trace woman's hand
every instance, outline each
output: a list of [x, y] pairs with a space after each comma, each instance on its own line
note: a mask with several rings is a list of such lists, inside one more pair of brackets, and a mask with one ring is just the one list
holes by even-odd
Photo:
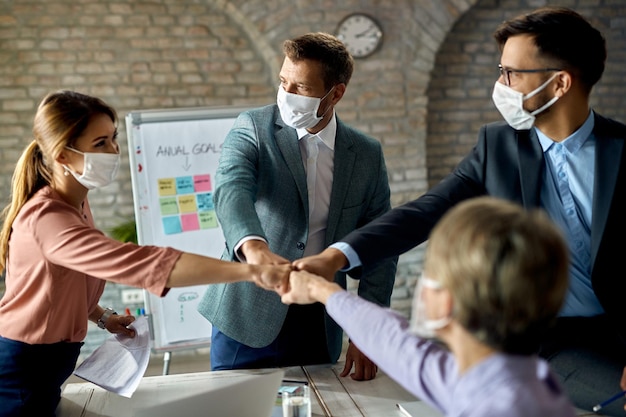
[[281, 295], [287, 291], [289, 283], [289, 275], [292, 269], [291, 264], [282, 264], [280, 265], [250, 265], [253, 271], [252, 276], [253, 282], [258, 286], [265, 289], [275, 291], [280, 295]]
[[107, 320], [105, 324], [105, 328], [111, 333], [116, 334], [122, 334], [132, 338], [135, 337], [135, 331], [127, 327], [133, 322], [135, 321], [135, 317], [131, 315], [122, 315], [112, 314]]
[[311, 304], [317, 302], [325, 304], [329, 296], [335, 292], [342, 291], [342, 288], [334, 282], [329, 282], [321, 276], [310, 273], [306, 271], [293, 271], [290, 276], [289, 283], [289, 291], [281, 295], [281, 301], [286, 304]]

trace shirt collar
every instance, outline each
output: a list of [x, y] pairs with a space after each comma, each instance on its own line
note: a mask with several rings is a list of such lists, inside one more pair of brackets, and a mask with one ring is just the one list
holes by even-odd
[[[594, 112], [590, 111], [588, 117], [581, 127], [561, 142], [570, 153], [574, 153], [582, 147], [582, 146], [590, 136], [595, 124], [594, 116]], [[535, 131], [538, 137], [544, 153], [548, 151], [549, 149], [555, 142], [535, 127]]]
[[[316, 134], [319, 138], [329, 149], [334, 150], [335, 141], [337, 128], [337, 124], [336, 115], [333, 108], [333, 115], [327, 126], [322, 129], [321, 131]], [[297, 129], [297, 134], [299, 140], [303, 138], [312, 135], [304, 128], [300, 129]]]

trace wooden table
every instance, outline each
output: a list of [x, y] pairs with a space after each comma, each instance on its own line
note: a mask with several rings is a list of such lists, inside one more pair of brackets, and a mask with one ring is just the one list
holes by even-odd
[[[285, 368], [285, 380], [307, 381], [317, 401], [312, 401], [312, 416], [317, 417], [357, 417], [368, 416], [403, 417], [395, 404], [399, 402], [415, 401], [415, 397], [409, 393], [383, 373], [379, 372], [376, 378], [370, 381], [354, 381], [348, 377], [339, 377], [344, 364], [339, 363], [334, 365], [325, 365]], [[60, 406], [57, 412], [57, 417], [85, 417], [110, 416], [127, 399], [106, 391], [92, 383], [76, 383], [65, 386]], [[159, 376], [145, 377], [142, 383], [150, 382], [146, 385], [172, 385], [189, 373]], [[198, 372], [192, 375], [198, 382], [211, 380], [218, 376], [223, 378], [226, 372], [240, 373], [243, 371]], [[282, 416], [277, 406], [273, 416]], [[76, 404], [84, 404], [82, 408]]]
[[350, 417], [373, 416], [398, 417], [402, 416], [396, 405], [399, 402], [416, 401], [415, 397], [387, 376], [381, 372], [372, 381], [355, 381], [348, 377], [339, 377], [344, 364], [328, 365], [309, 366], [301, 368], [290, 368], [286, 370], [285, 378], [297, 379], [299, 373], [307, 379], [318, 399], [317, 404], [313, 401], [312, 412], [313, 416], [336, 417]]

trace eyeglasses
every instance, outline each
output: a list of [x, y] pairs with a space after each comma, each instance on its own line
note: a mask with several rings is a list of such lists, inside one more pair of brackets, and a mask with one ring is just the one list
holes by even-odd
[[561, 69], [555, 68], [528, 69], [515, 69], [503, 67], [501, 64], [498, 65], [500, 76], [504, 78], [505, 84], [506, 86], [510, 86], [510, 77], [512, 73], [535, 73], [544, 72], [557, 71], [561, 71]]

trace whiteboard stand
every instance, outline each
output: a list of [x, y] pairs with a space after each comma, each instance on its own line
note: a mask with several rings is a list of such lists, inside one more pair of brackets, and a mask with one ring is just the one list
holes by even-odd
[[169, 369], [171, 358], [172, 351], [167, 351], [164, 353], [163, 366], [163, 371], [162, 375], [168, 375], [169, 373]]
[[[223, 108], [195, 108], [161, 109], [133, 111], [126, 115], [126, 125], [133, 198], [138, 241], [140, 245], [168, 246], [190, 253], [219, 258], [224, 249], [224, 237], [216, 215], [212, 199], [216, 172], [223, 142], [239, 114], [248, 108], [227, 107]], [[210, 346], [212, 325], [197, 311], [197, 306], [206, 289], [206, 285], [171, 289], [163, 299], [144, 290], [144, 301], [146, 313], [149, 317], [153, 352], [164, 352], [163, 375], [168, 374], [172, 353], [178, 350]]]
[[[169, 373], [173, 353], [176, 351], [210, 347], [211, 324], [196, 311], [195, 300], [185, 301], [185, 305], [190, 302], [192, 303], [183, 307], [188, 310], [185, 314], [188, 315], [193, 314], [192, 320], [182, 324], [181, 327], [186, 329], [183, 335], [187, 335], [184, 340], [176, 341], [169, 341], [165, 333], [173, 327], [171, 323], [167, 321], [166, 316], [172, 315], [172, 305], [175, 311], [184, 306], [182, 304], [179, 308], [174, 301], [167, 298], [174, 294], [173, 290], [186, 291], [181, 293], [187, 298], [194, 298], [189, 296], [189, 294], [195, 293], [198, 299], [203, 293], [205, 286], [197, 286], [184, 289], [170, 289], [170, 293], [164, 298], [157, 297], [144, 289], [144, 303], [149, 325], [152, 349], [156, 353], [163, 353], [163, 362], [162, 375], [168, 375]], [[197, 328], [197, 333], [190, 333], [186, 327], [193, 327]], [[201, 318], [196, 319], [195, 315]]]

